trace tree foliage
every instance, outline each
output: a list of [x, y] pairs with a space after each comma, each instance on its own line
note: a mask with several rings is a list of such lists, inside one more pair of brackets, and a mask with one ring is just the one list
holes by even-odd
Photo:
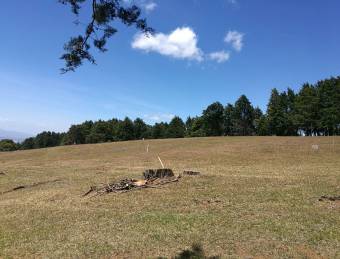
[[137, 118], [133, 121], [127, 117], [123, 120], [115, 119], [94, 121], [86, 121], [82, 124], [72, 125], [66, 133], [43, 132], [32, 138], [28, 138], [21, 144], [6, 140], [0, 141], [0, 151], [10, 151], [18, 149], [28, 149], [49, 147], [61, 145], [66, 145], [147, 139], [152, 138], [156, 139], [171, 138], [217, 136], [242, 136], [257, 135], [261, 136], [268, 135], [293, 136], [300, 134], [307, 135], [340, 135], [340, 77], [320, 81], [313, 85], [305, 83], [297, 94], [290, 88], [280, 93], [276, 88], [272, 90], [265, 115], [259, 107], [253, 107], [248, 98], [243, 94], [233, 105], [229, 103], [225, 106], [218, 102], [213, 103], [204, 109], [201, 116], [188, 117], [185, 123], [180, 117], [176, 116], [169, 123], [161, 122], [150, 125], [146, 124], [141, 118]]
[[95, 65], [95, 59], [90, 51], [91, 47], [94, 47], [101, 52], [107, 51], [106, 45], [108, 40], [118, 31], [113, 25], [116, 20], [127, 26], [135, 26], [137, 29], [146, 34], [153, 33], [153, 29], [147, 25], [146, 19], [141, 18], [141, 10], [137, 5], [126, 6], [126, 2], [119, 0], [59, 0], [60, 3], [70, 6], [73, 13], [78, 16], [81, 9], [86, 3], [90, 4], [91, 14], [90, 22], [85, 27], [85, 32], [81, 35], [72, 37], [64, 46], [65, 53], [61, 57], [65, 62], [65, 67], [61, 69], [62, 73], [73, 71], [82, 64], [84, 60], [86, 60]]
[[254, 109], [247, 97], [243, 94], [235, 103], [232, 114], [232, 123], [233, 131], [235, 135], [245, 136], [254, 134]]
[[176, 116], [171, 120], [171, 121], [169, 124], [167, 133], [167, 137], [172, 138], [183, 138], [185, 135], [186, 128], [184, 123], [182, 119], [180, 117]]
[[206, 136], [218, 136], [222, 135], [223, 131], [223, 118], [224, 108], [222, 104], [218, 102], [215, 102], [207, 107], [203, 112], [202, 119], [203, 125], [203, 129], [205, 133]]
[[13, 151], [17, 150], [17, 148], [18, 148], [16, 143], [12, 140], [8, 139], [2, 139], [4, 140], [0, 140], [0, 152]]

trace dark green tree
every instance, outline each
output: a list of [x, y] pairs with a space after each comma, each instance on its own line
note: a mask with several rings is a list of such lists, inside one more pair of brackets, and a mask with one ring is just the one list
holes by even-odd
[[82, 129], [85, 134], [85, 142], [88, 143], [98, 143], [109, 142], [113, 141], [113, 133], [112, 124], [108, 121], [99, 120], [99, 121], [94, 122], [90, 130], [85, 132], [84, 128], [85, 129], [84, 125], [81, 125]]
[[327, 80], [319, 81], [317, 85], [318, 96], [320, 104], [319, 108], [320, 118], [320, 130], [323, 134], [328, 135], [332, 135], [337, 134], [338, 128], [340, 124], [340, 77], [336, 78], [331, 78]]
[[37, 148], [42, 148], [59, 146], [63, 137], [62, 134], [48, 131], [44, 131], [36, 136], [34, 139], [34, 147]]
[[123, 141], [131, 140], [135, 139], [134, 125], [132, 121], [132, 120], [127, 117], [122, 121], [120, 121], [118, 125], [118, 129], [117, 136], [118, 140]]
[[90, 143], [94, 143], [92, 142], [87, 142], [87, 138], [90, 133], [94, 123], [91, 121], [85, 121], [84, 123], [77, 125], [72, 125], [66, 135], [62, 142], [63, 142], [64, 145], [81, 144]]
[[254, 110], [253, 115], [254, 113], [254, 119], [253, 124], [256, 135], [259, 135], [260, 128], [260, 124], [261, 120], [264, 116], [262, 110], [258, 107], [257, 106]]
[[167, 137], [172, 138], [182, 138], [185, 136], [185, 132], [186, 130], [185, 125], [183, 121], [180, 117], [176, 116], [171, 120], [171, 121], [169, 124], [167, 133]]
[[152, 138], [156, 139], [167, 138], [168, 124], [163, 122], [159, 123], [155, 123], [155, 124], [152, 129]]
[[259, 136], [266, 136], [270, 135], [269, 133], [268, 120], [266, 115], [262, 115], [258, 121], [257, 127], [256, 130], [256, 134]]
[[309, 84], [304, 84], [297, 97], [296, 96], [295, 109], [296, 109], [295, 116], [295, 122], [299, 130], [308, 136], [310, 136], [317, 133], [320, 128], [320, 103], [318, 94], [317, 89], [313, 86]]
[[235, 103], [234, 108], [232, 113], [232, 117], [233, 131], [235, 135], [244, 136], [253, 135], [255, 131], [254, 128], [254, 109], [251, 104], [247, 97], [243, 94]]
[[295, 114], [295, 100], [296, 96], [293, 90], [289, 88], [286, 93], [286, 91], [279, 93], [275, 87], [272, 91], [267, 110], [268, 130], [270, 135], [276, 135], [280, 136], [291, 135], [297, 135], [297, 128], [294, 122]]
[[34, 137], [31, 137], [26, 139], [21, 143], [20, 148], [20, 149], [24, 150], [28, 149], [32, 149], [36, 148], [34, 146], [35, 141]]
[[202, 116], [198, 116], [193, 118], [192, 119], [191, 127], [189, 135], [191, 137], [202, 137], [206, 136], [205, 132], [203, 128], [203, 118]]
[[287, 120], [286, 116], [284, 103], [283, 99], [287, 97], [285, 96], [280, 95], [280, 94], [276, 88], [273, 88], [271, 94], [270, 99], [267, 107], [267, 111], [268, 129], [270, 135], [276, 135], [281, 136], [285, 135], [286, 129], [286, 120]]
[[14, 151], [18, 149], [18, 145], [12, 140], [8, 139], [2, 139], [4, 140], [0, 140], [0, 152]]
[[234, 108], [232, 104], [228, 103], [225, 108], [224, 111], [223, 118], [224, 116], [224, 122], [223, 126], [224, 130], [224, 134], [225, 136], [229, 136], [233, 135], [233, 123], [232, 116]]
[[185, 123], [185, 127], [186, 131], [185, 132], [185, 136], [189, 137], [191, 134], [192, 127], [194, 119], [189, 116], [186, 121]]
[[[62, 70], [63, 73], [70, 71], [73, 71], [82, 64], [85, 59], [91, 63], [95, 64], [95, 60], [90, 51], [91, 46], [92, 46], [103, 52], [107, 51], [106, 46], [107, 40], [114, 35], [118, 30], [111, 25], [115, 22], [118, 21], [127, 26], [134, 25], [137, 29], [146, 34], [153, 33], [153, 29], [148, 26], [145, 19], [141, 18], [141, 9], [135, 5], [127, 6], [126, 1], [120, 0], [59, 0], [60, 3], [70, 6], [73, 13], [78, 16], [81, 8], [85, 4], [91, 4], [91, 20], [85, 27], [85, 31], [83, 35], [79, 35], [70, 39], [68, 43], [64, 45], [65, 54], [62, 55], [61, 59], [65, 60], [65, 66]], [[76, 24], [80, 24], [77, 20]]]
[[203, 122], [203, 130], [206, 136], [221, 136], [223, 133], [223, 129], [224, 119], [223, 115], [224, 111], [224, 108], [222, 104], [218, 102], [215, 102], [207, 107], [203, 112], [202, 118]]
[[291, 136], [296, 136], [298, 130], [294, 122], [295, 110], [296, 95], [292, 89], [290, 88], [287, 89], [285, 105], [286, 119], [286, 134], [284, 135]]
[[139, 139], [148, 138], [150, 133], [148, 125], [140, 118], [136, 118], [134, 121], [134, 129], [135, 139]]

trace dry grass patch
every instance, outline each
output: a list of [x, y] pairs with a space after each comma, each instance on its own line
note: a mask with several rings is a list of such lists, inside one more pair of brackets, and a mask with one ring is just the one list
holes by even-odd
[[[63, 147], [0, 154], [0, 171], [6, 174], [0, 176], [0, 193], [20, 185], [31, 185], [35, 183], [60, 179], [60, 181], [23, 189], [0, 195], [0, 257], [141, 257], [174, 256], [194, 243], [202, 243], [207, 255], [217, 255], [234, 258], [238, 257], [331, 258], [340, 257], [340, 208], [336, 202], [317, 200], [323, 195], [333, 196], [340, 195], [340, 138], [336, 138], [334, 149], [329, 138], [248, 137], [214, 138], [138, 141]], [[159, 167], [158, 154], [166, 165], [177, 173], [185, 170], [200, 171], [201, 175], [184, 177], [178, 182], [159, 189], [147, 189], [121, 194], [113, 194], [92, 198], [81, 198], [90, 186], [126, 178], [139, 178], [145, 169]], [[317, 152], [310, 147], [314, 144], [320, 145]], [[148, 142], [149, 153], [144, 152]]]

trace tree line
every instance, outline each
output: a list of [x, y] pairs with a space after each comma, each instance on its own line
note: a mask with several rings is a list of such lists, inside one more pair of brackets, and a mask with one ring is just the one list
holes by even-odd
[[67, 145], [97, 143], [145, 139], [180, 138], [187, 137], [222, 136], [268, 136], [272, 135], [281, 136], [296, 136], [300, 135], [313, 136], [340, 135], [340, 77], [334, 77], [318, 82], [314, 85], [306, 83], [301, 87], [300, 91], [296, 93], [291, 89], [279, 92], [276, 88], [272, 89], [266, 113], [263, 113], [259, 107], [254, 107], [245, 95], [240, 96], [234, 104], [229, 103], [224, 106], [219, 102], [212, 103], [205, 109], [200, 116], [189, 117], [184, 121], [176, 115], [169, 123], [165, 122], [148, 125], [140, 117], [133, 121], [127, 117], [123, 120], [116, 119], [93, 121], [86, 121], [82, 124], [72, 125], [66, 133], [43, 132], [34, 137], [28, 138], [21, 143], [15, 143], [10, 140], [0, 140], [0, 151], [10, 151], [20, 149], [31, 149]]

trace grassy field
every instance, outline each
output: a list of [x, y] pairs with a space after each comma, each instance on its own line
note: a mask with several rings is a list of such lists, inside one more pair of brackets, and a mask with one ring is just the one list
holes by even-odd
[[[220, 137], [166, 140], [137, 141], [62, 147], [0, 154], [0, 179], [0, 257], [104, 257], [147, 258], [160, 256], [171, 257], [195, 242], [202, 244], [207, 254], [230, 258], [340, 258], [340, 201], [317, 201], [321, 195], [340, 195], [340, 138], [334, 138], [335, 146], [331, 145], [332, 138], [323, 137], [313, 138], [275, 137]], [[116, 180], [127, 177], [140, 178], [143, 171], [148, 168], [159, 168], [158, 155], [168, 167], [179, 173], [185, 170], [197, 170], [201, 172], [201, 176], [185, 176], [177, 183], [167, 185], [160, 189], [147, 189], [121, 194], [111, 194], [89, 198], [81, 198], [82, 194], [87, 191], [90, 185]], [[52, 180], [58, 181], [8, 193], [1, 193], [17, 186]], [[318, 150], [311, 149], [313, 144], [320, 145]], [[145, 152], [146, 144], [150, 144], [149, 153]]]

